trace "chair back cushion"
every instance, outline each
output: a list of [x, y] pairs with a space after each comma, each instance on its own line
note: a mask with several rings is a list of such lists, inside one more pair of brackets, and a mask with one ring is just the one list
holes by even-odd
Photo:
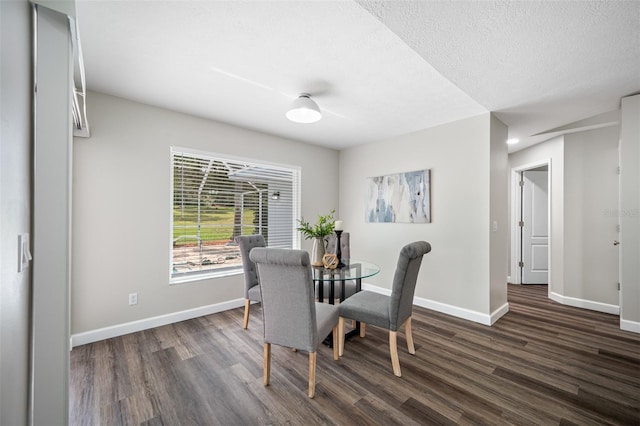
[[249, 290], [254, 286], [259, 285], [259, 281], [256, 268], [254, 263], [250, 258], [249, 254], [251, 250], [256, 247], [266, 247], [264, 236], [260, 235], [243, 235], [235, 237], [235, 240], [239, 246], [243, 266], [245, 285], [245, 299], [254, 299], [249, 297]]
[[402, 248], [399, 256], [393, 281], [389, 307], [390, 329], [397, 330], [411, 314], [415, 289], [423, 255], [431, 251], [431, 245], [424, 241], [418, 241], [406, 245]]
[[257, 266], [262, 294], [262, 306], [265, 343], [270, 343], [312, 352], [316, 349], [318, 342], [314, 291], [309, 254], [305, 251], [299, 250], [268, 248], [254, 248], [250, 254], [250, 258]]
[[[350, 259], [350, 236], [349, 232], [343, 232], [341, 235], [341, 249], [342, 259]], [[326, 252], [336, 254], [337, 252], [337, 235], [333, 234], [325, 237], [326, 243]]]

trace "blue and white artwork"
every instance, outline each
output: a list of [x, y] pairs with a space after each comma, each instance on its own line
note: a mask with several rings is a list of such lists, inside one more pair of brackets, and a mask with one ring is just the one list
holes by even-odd
[[366, 187], [366, 222], [431, 223], [430, 200], [430, 169], [424, 170], [367, 178]]

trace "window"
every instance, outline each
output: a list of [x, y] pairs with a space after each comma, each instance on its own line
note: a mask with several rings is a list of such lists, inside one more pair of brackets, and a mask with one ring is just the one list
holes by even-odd
[[173, 147], [171, 151], [172, 165], [171, 282], [180, 282], [207, 277], [223, 275], [241, 269], [242, 261], [234, 238], [239, 235], [262, 234], [269, 247], [293, 248], [298, 206], [299, 168], [269, 164], [255, 160], [246, 160]]

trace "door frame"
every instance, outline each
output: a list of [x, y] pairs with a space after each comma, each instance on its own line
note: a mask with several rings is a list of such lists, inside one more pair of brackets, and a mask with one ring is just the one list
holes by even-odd
[[[548, 215], [549, 208], [548, 183], [548, 167], [537, 168], [521, 171], [520, 176], [523, 185], [519, 187], [521, 196], [518, 220], [524, 221], [524, 226], [518, 226], [519, 232], [520, 247], [522, 251], [519, 261], [524, 262], [518, 271], [523, 284], [548, 284], [548, 269], [549, 265], [548, 250], [549, 232]], [[536, 262], [543, 262], [536, 250], [540, 249], [542, 243], [547, 253], [545, 270], [537, 270]], [[546, 226], [542, 229], [538, 226], [540, 220], [547, 220]], [[543, 190], [544, 201], [538, 192]], [[544, 213], [540, 206], [544, 202]], [[534, 222], [538, 222], [537, 227]], [[533, 260], [535, 255], [537, 260]]]
[[550, 157], [516, 167], [511, 168], [510, 177], [510, 227], [511, 231], [510, 252], [510, 282], [518, 285], [522, 284], [519, 272], [518, 259], [520, 259], [522, 254], [521, 245], [519, 244], [520, 238], [519, 228], [516, 224], [520, 207], [521, 197], [520, 187], [518, 183], [520, 179], [520, 172], [526, 171], [544, 166], [548, 167], [548, 180], [547, 187], [548, 207], [547, 211], [548, 219], [548, 297], [553, 287], [551, 270], [552, 266], [551, 259], [553, 235], [553, 229], [551, 220], [552, 200], [552, 161]]

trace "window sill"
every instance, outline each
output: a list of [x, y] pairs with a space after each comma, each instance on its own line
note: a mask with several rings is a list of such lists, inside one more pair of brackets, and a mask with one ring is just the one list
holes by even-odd
[[175, 277], [170, 277], [169, 285], [176, 285], [189, 283], [199, 281], [214, 279], [237, 275], [243, 274], [242, 266], [237, 268], [199, 273], [197, 273], [180, 275]]

